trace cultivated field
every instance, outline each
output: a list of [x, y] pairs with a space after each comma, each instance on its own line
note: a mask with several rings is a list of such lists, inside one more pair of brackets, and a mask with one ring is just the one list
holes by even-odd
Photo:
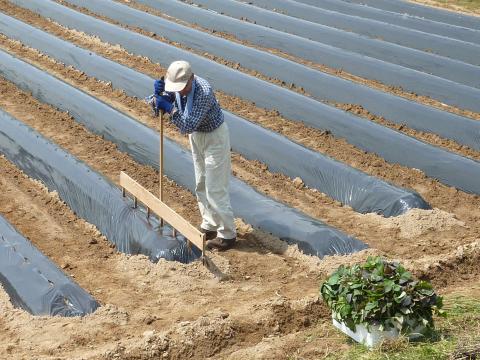
[[[315, 0], [238, 1], [228, 0], [0, 0], [0, 286], [0, 359], [469, 359], [480, 354], [480, 27], [479, 1]], [[207, 253], [212, 265], [207, 268], [191, 253], [180, 240], [158, 234], [155, 220], [148, 222], [144, 213], [121, 195], [118, 176], [123, 170], [154, 194], [158, 194], [158, 122], [143, 99], [153, 92], [153, 80], [163, 76], [171, 60], [189, 60], [195, 73], [212, 83], [230, 129], [232, 149], [232, 203], [238, 229], [238, 243], [231, 251]], [[353, 343], [332, 326], [330, 311], [319, 296], [319, 284], [340, 265], [362, 261], [372, 254], [398, 260], [417, 277], [431, 281], [444, 300], [448, 316], [437, 320], [437, 334], [425, 342], [411, 343], [401, 340], [371, 351]], [[188, 141], [166, 120], [164, 201], [195, 226], [201, 222], [193, 187], [193, 172]], [[77, 313], [80, 307], [93, 312], [84, 316], [48, 316]], [[61, 301], [50, 300], [59, 292]]]

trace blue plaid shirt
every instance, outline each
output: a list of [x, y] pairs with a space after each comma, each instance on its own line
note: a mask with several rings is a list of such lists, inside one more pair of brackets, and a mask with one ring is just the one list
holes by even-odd
[[[171, 122], [177, 126], [182, 134], [190, 134], [195, 131], [204, 132], [210, 132], [218, 128], [224, 121], [223, 113], [216, 99], [213, 89], [207, 81], [197, 76], [194, 76], [195, 86], [195, 92], [193, 96], [193, 102], [191, 112], [188, 116], [185, 116], [177, 106], [176, 107], [171, 116]], [[185, 109], [187, 97], [181, 97], [182, 108]]]

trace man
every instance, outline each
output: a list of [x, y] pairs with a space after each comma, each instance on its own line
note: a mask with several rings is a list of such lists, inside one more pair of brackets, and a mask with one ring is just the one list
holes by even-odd
[[228, 128], [211, 86], [207, 81], [193, 74], [190, 64], [185, 61], [175, 61], [169, 67], [166, 74], [165, 81], [159, 80], [155, 81], [156, 108], [170, 114], [170, 121], [176, 125], [182, 134], [189, 134], [190, 141], [194, 164], [196, 187], [196, 194], [202, 219], [200, 230], [207, 234], [207, 248], [211, 249], [226, 250], [232, 247], [236, 240], [236, 232], [229, 194], [229, 182], [231, 170], [230, 143]]

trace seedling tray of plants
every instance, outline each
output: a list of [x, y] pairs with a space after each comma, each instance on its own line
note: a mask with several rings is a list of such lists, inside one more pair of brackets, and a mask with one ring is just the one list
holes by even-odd
[[433, 329], [433, 314], [442, 315], [442, 298], [436, 294], [430, 282], [414, 279], [411, 273], [398, 263], [385, 260], [379, 257], [369, 257], [365, 263], [351, 266], [341, 266], [322, 284], [320, 292], [332, 312], [333, 325], [356, 341], [370, 347], [374, 347], [386, 339], [391, 339], [403, 335], [411, 339], [419, 339]]

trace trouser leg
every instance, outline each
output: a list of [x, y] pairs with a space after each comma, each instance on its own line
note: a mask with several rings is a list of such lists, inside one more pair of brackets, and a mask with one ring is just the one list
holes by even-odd
[[205, 189], [206, 197], [212, 216], [215, 220], [217, 227], [216, 229], [219, 237], [227, 239], [231, 239], [236, 237], [236, 231], [233, 212], [230, 204], [229, 185], [231, 173], [230, 142], [227, 124], [223, 123], [220, 127], [210, 133], [205, 133]]
[[206, 230], [210, 230], [212, 231], [217, 229], [218, 225], [208, 203], [207, 196], [205, 178], [206, 173], [205, 164], [205, 134], [197, 132], [189, 136], [193, 159], [196, 185], [195, 190], [198, 205], [202, 219], [201, 227]]

